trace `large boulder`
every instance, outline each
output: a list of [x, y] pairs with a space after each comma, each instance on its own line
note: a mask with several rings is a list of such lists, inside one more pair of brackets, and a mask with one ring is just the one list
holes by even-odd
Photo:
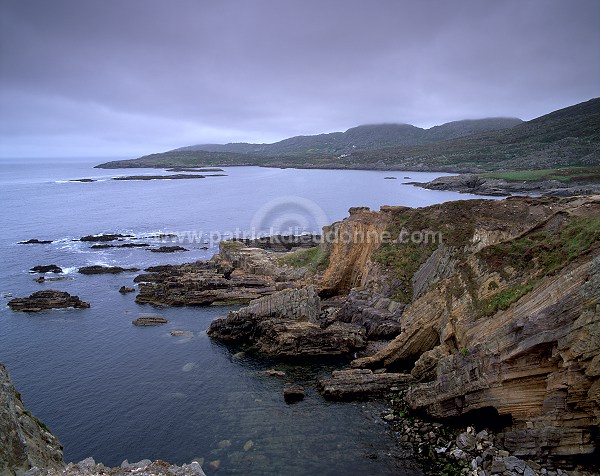
[[15, 475], [20, 476], [33, 467], [46, 468], [60, 470], [64, 466], [62, 445], [46, 426], [25, 409], [19, 393], [16, 390], [5, 367], [0, 363], [0, 475]]

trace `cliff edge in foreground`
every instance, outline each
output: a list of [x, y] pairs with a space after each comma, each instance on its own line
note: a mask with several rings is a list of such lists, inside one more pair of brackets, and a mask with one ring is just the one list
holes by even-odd
[[25, 409], [20, 395], [16, 390], [5, 367], [0, 363], [0, 476], [22, 475], [33, 467], [39, 467], [57, 469], [62, 469], [64, 465], [63, 458], [63, 448], [57, 438], [50, 432], [46, 426]]

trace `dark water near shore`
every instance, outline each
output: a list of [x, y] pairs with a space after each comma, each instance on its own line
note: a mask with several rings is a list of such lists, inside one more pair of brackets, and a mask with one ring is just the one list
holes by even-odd
[[[379, 415], [382, 407], [373, 403], [332, 404], [321, 399], [312, 386], [315, 378], [342, 362], [283, 363], [241, 354], [206, 338], [205, 330], [212, 319], [227, 313], [227, 308], [156, 308], [135, 305], [133, 295], [118, 294], [119, 286], [132, 284], [133, 274], [86, 276], [75, 273], [77, 267], [94, 264], [144, 268], [150, 265], [207, 259], [217, 251], [217, 237], [226, 232], [295, 228], [318, 232], [320, 225], [344, 218], [350, 206], [410, 205], [419, 206], [470, 197], [449, 192], [429, 191], [402, 184], [410, 180], [425, 181], [442, 174], [353, 171], [272, 169], [243, 167], [225, 169], [228, 176], [193, 180], [155, 181], [110, 181], [116, 175], [158, 174], [156, 170], [105, 171], [91, 168], [90, 162], [51, 161], [40, 163], [0, 161], [0, 202], [3, 212], [0, 245], [0, 361], [7, 366], [29, 409], [51, 428], [65, 446], [65, 461], [78, 461], [90, 455], [107, 465], [118, 465], [124, 459], [160, 458], [177, 464], [204, 457], [206, 474], [300, 474], [415, 474], [388, 454], [394, 449]], [[134, 234], [134, 242], [160, 243], [153, 236], [160, 232], [177, 233], [190, 252], [161, 254], [142, 249], [90, 250], [90, 244], [71, 240], [84, 235], [111, 232]], [[92, 304], [91, 309], [52, 311], [34, 314], [13, 313], [6, 305], [10, 294], [21, 297], [42, 289], [65, 290]], [[64, 268], [68, 279], [37, 284], [28, 270], [35, 265], [56, 264]], [[280, 392], [285, 381], [301, 383], [307, 386], [307, 399], [295, 405], [285, 405]], [[159, 314], [170, 320], [166, 326], [140, 329], [130, 322], [141, 314]], [[286, 380], [265, 376], [263, 370], [274, 367], [288, 371]], [[56, 240], [50, 245], [16, 245], [18, 241], [34, 238]], [[100, 180], [93, 183], [71, 183], [66, 180], [92, 177]], [[207, 463], [220, 459], [220, 469], [214, 472]], [[171, 330], [189, 331], [185, 336], [171, 337]]]

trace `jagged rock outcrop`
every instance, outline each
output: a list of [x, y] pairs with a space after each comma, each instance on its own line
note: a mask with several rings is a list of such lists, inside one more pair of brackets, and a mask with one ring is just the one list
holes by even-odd
[[90, 304], [80, 300], [78, 296], [73, 296], [66, 292], [54, 290], [44, 290], [36, 292], [25, 298], [15, 298], [9, 301], [8, 305], [13, 311], [34, 312], [38, 312], [44, 310], [66, 308], [73, 308], [82, 309], [89, 308]]
[[15, 388], [4, 365], [0, 364], [0, 476], [20, 476], [33, 467], [40, 467], [61, 470], [64, 466], [62, 446], [56, 437], [50, 433], [46, 426], [25, 409], [20, 395]]
[[252, 238], [234, 237], [231, 241], [236, 242], [240, 242], [248, 247], [257, 248], [278, 252], [282, 252], [289, 251], [300, 248], [309, 248], [317, 246], [321, 243], [321, 235], [305, 234], [301, 235], [277, 235]]
[[314, 285], [303, 288], [284, 290], [252, 302], [249, 306], [236, 311], [231, 311], [227, 317], [218, 319], [212, 322], [206, 333], [211, 337], [231, 342], [252, 344], [257, 351], [270, 355], [289, 356], [345, 355], [357, 348], [363, 347], [365, 343], [364, 331], [359, 327], [349, 324], [336, 322], [323, 328], [320, 321], [320, 300]]
[[348, 370], [333, 371], [331, 378], [325, 378], [318, 381], [317, 387], [319, 391], [326, 399], [333, 400], [349, 400], [374, 397], [384, 395], [393, 388], [404, 388], [414, 380], [410, 374], [396, 373], [374, 373], [368, 369], [348, 369]]
[[171, 265], [147, 268], [152, 272], [138, 276], [133, 280], [140, 283], [136, 302], [140, 304], [172, 305], [174, 306], [195, 305], [246, 304], [255, 299], [272, 294], [277, 291], [292, 286], [303, 277], [307, 270], [297, 270], [287, 266], [278, 264], [273, 254], [257, 248], [248, 248], [239, 242], [221, 242], [220, 253], [210, 260], [180, 265]]

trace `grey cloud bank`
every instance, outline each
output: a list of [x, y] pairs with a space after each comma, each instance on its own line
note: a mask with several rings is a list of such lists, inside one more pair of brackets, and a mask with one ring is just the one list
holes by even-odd
[[516, 116], [526, 120], [600, 95], [600, 3], [595, 0], [509, 0], [501, 2], [423, 0], [419, 1], [202, 1], [112, 0], [68, 1], [0, 0], [0, 157], [87, 156], [135, 156], [198, 143], [242, 141], [271, 142], [295, 135], [337, 131], [363, 123], [402, 122], [427, 127], [453, 120], [494, 116]]

